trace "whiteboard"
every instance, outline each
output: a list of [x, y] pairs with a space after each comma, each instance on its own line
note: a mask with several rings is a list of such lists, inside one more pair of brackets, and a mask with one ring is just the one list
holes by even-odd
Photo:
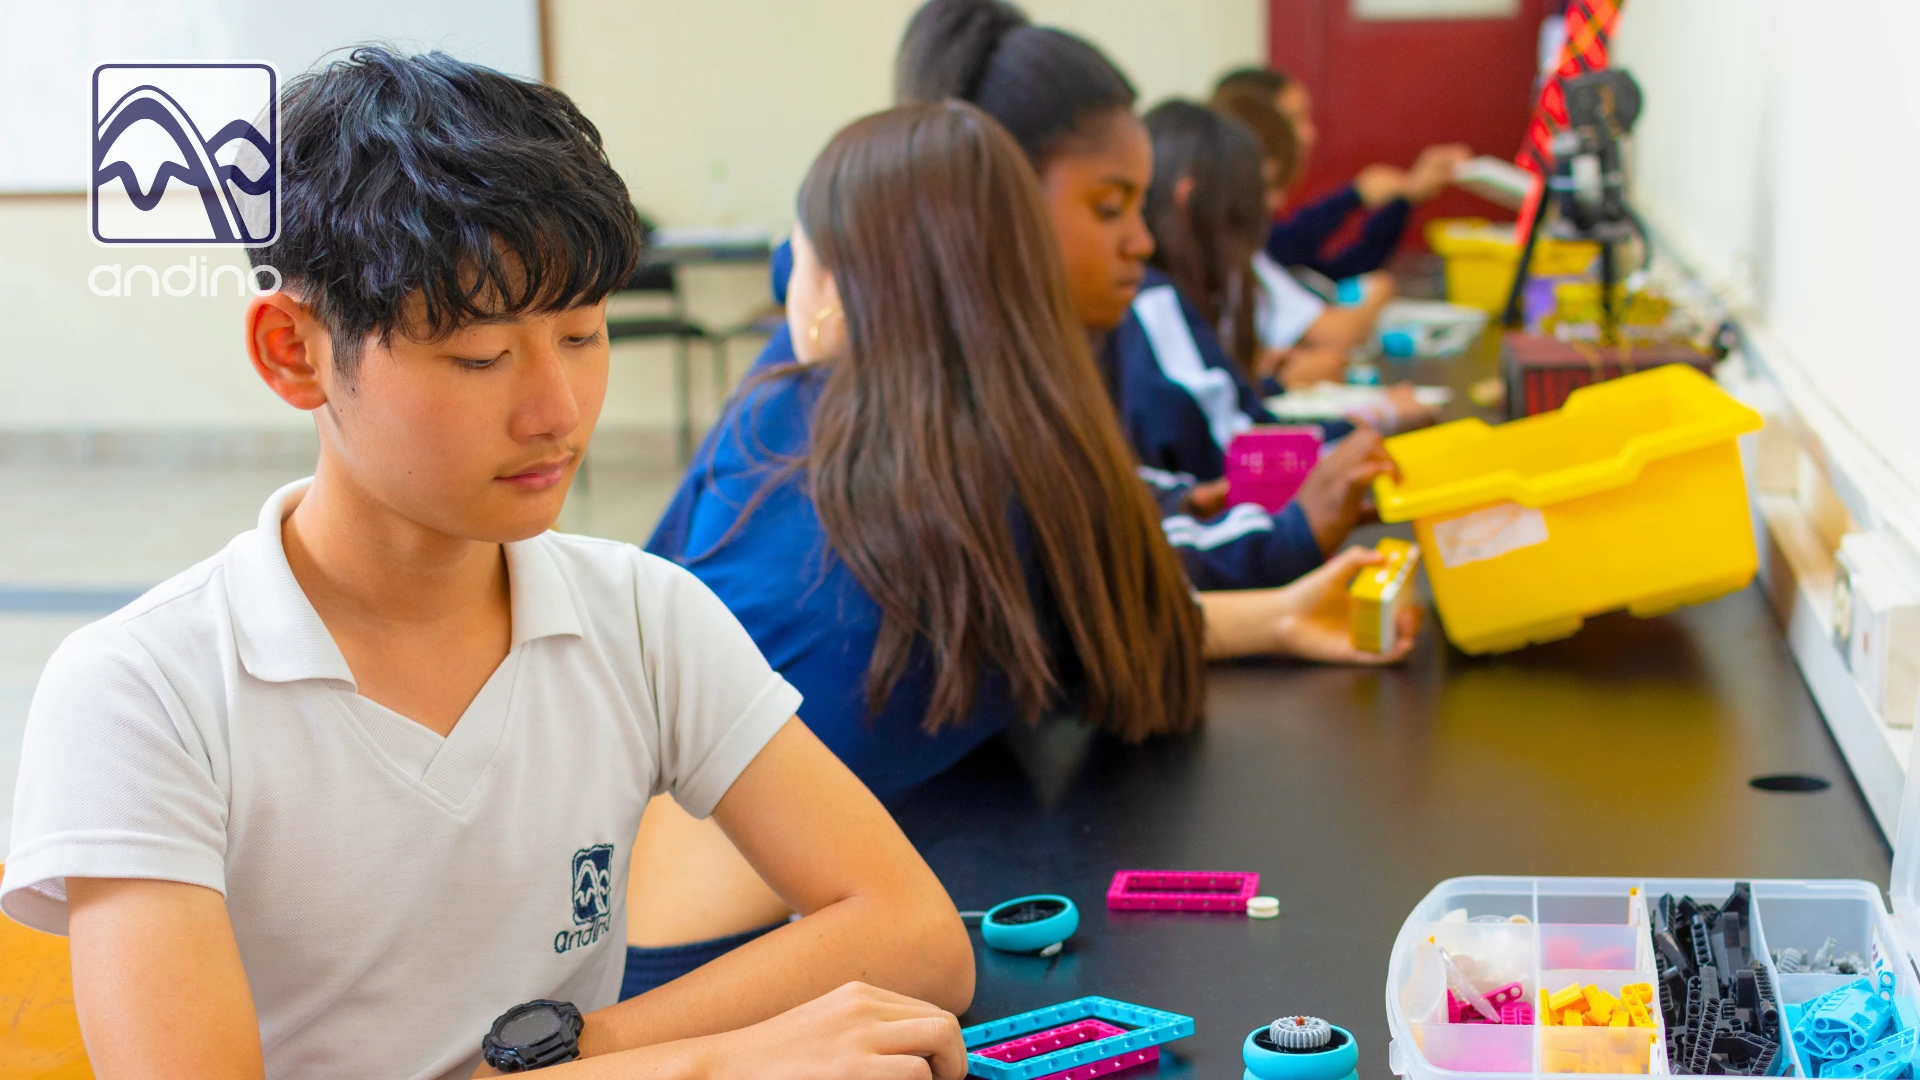
[[276, 66], [282, 85], [337, 49], [379, 41], [407, 52], [441, 49], [461, 58], [529, 78], [541, 78], [539, 0], [322, 0], [316, 3], [264, 3], [259, 0], [0, 0], [0, 143], [0, 193], [85, 192], [91, 163], [91, 79], [94, 66], [109, 61], [254, 60]]

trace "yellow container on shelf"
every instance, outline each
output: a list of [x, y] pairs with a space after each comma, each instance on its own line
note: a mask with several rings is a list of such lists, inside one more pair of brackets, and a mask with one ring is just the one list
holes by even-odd
[[[1429, 247], [1444, 259], [1447, 297], [1450, 302], [1498, 314], [1504, 310], [1519, 260], [1520, 244], [1516, 239], [1514, 222], [1494, 224], [1479, 218], [1436, 219], [1428, 224], [1425, 234]], [[1538, 239], [1529, 272], [1536, 276], [1559, 277], [1584, 273], [1599, 254], [1598, 244], [1581, 241], [1562, 241], [1543, 236]]]
[[1439, 613], [1449, 640], [1468, 653], [1499, 652], [1572, 635], [1589, 615], [1622, 608], [1644, 618], [1744, 588], [1756, 572], [1757, 558], [1736, 436], [1759, 429], [1762, 418], [1691, 367], [1670, 365], [1574, 391], [1563, 409], [1493, 427], [1472, 418], [1388, 439], [1385, 444], [1401, 475], [1374, 483], [1380, 514], [1385, 521], [1413, 520]]

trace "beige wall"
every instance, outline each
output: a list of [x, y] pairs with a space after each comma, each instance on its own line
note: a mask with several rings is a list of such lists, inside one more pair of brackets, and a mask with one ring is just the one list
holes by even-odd
[[[644, 210], [668, 224], [749, 223], [782, 229], [790, 218], [793, 193], [812, 156], [839, 125], [888, 103], [893, 50], [914, 0], [552, 0], [555, 79], [602, 128], [612, 156]], [[241, 348], [241, 301], [232, 297], [97, 297], [88, 290], [87, 274], [95, 265], [145, 263], [161, 269], [184, 256], [168, 249], [101, 249], [86, 236], [84, 200], [0, 198], [0, 435], [25, 431], [296, 432], [310, 428], [307, 417], [279, 403], [253, 376]], [[1101, 44], [1135, 80], [1148, 104], [1171, 93], [1200, 94], [1226, 66], [1257, 59], [1264, 51], [1264, 0], [1032, 0], [1026, 6], [1039, 21], [1071, 27]], [[672, 421], [669, 373], [663, 348], [628, 345], [618, 348], [604, 424], [616, 430], [660, 431]], [[764, 275], [756, 268], [714, 268], [687, 275], [693, 312], [715, 324], [730, 323], [765, 301]], [[213, 260], [240, 262], [235, 252]]]
[[[644, 211], [668, 222], [752, 224], [780, 228], [790, 221], [793, 195], [811, 157], [846, 121], [889, 104], [894, 49], [917, 0], [703, 0], [697, 3], [554, 0], [553, 77], [600, 126], [613, 158]], [[1147, 105], [1169, 95], [1202, 95], [1221, 70], [1265, 56], [1265, 0], [1029, 0], [1023, 5], [1038, 22], [1072, 29], [1101, 45], [1133, 79]]]

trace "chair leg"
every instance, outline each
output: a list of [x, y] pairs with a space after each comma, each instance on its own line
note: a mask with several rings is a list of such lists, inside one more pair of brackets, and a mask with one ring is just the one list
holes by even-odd
[[675, 369], [677, 420], [677, 447], [678, 463], [683, 467], [690, 463], [692, 450], [692, 437], [690, 351], [686, 335], [675, 335]]
[[711, 344], [713, 352], [713, 412], [715, 425], [720, 420], [730, 387], [730, 336], [722, 336], [712, 339]]

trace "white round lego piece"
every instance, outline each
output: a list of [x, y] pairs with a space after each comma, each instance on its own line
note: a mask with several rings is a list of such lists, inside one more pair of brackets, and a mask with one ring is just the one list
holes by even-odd
[[1263, 895], [1249, 898], [1246, 908], [1248, 916], [1255, 918], [1269, 919], [1277, 917], [1280, 912], [1280, 902], [1276, 897]]

